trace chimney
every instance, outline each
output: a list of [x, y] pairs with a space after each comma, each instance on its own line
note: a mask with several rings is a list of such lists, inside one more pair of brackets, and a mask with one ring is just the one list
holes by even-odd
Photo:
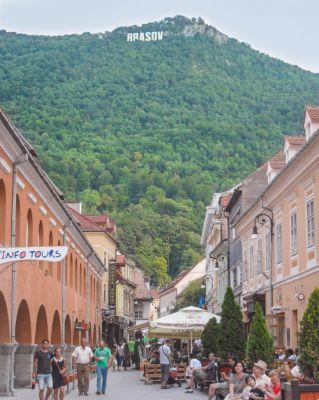
[[150, 290], [150, 278], [148, 277], [144, 277], [145, 286], [147, 287], [147, 290]]
[[74, 202], [76, 201], [72, 202], [66, 201], [65, 204], [79, 213], [82, 214], [82, 202]]

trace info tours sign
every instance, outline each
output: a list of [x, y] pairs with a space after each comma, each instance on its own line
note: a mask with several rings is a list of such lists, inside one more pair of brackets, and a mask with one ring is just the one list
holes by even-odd
[[66, 257], [68, 250], [68, 246], [52, 246], [46, 247], [39, 246], [35, 247], [20, 247], [4, 248], [0, 248], [0, 264], [9, 263], [14, 263], [24, 261], [37, 261], [58, 262], [62, 261]]

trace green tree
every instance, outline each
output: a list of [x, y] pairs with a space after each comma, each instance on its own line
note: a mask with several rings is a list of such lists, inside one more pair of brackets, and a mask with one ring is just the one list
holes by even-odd
[[274, 345], [273, 338], [268, 330], [263, 313], [262, 308], [259, 303], [256, 303], [255, 308], [255, 312], [250, 332], [248, 337], [246, 354], [247, 360], [251, 363], [257, 362], [259, 360], [263, 360], [269, 365], [273, 362], [274, 358]]
[[209, 321], [205, 327], [202, 334], [201, 338], [204, 352], [205, 356], [208, 356], [211, 352], [215, 354], [218, 354], [218, 345], [219, 329], [219, 325], [215, 317], [214, 317], [209, 320]]
[[193, 306], [197, 307], [198, 305], [199, 299], [203, 296], [205, 296], [205, 290], [202, 286], [202, 279], [198, 279], [189, 283], [187, 287], [183, 290], [177, 299], [174, 311], [178, 311], [178, 310], [189, 306]]
[[225, 294], [222, 309], [218, 342], [218, 355], [224, 360], [228, 359], [229, 354], [233, 354], [240, 359], [243, 359], [245, 354], [245, 334], [243, 316], [240, 307], [236, 302], [232, 289], [228, 287]]
[[319, 381], [319, 310], [319, 289], [315, 287], [309, 299], [307, 308], [301, 321], [301, 328], [299, 338], [300, 356], [298, 360], [298, 364], [305, 375], [318, 381]]
[[81, 196], [81, 200], [83, 201], [84, 205], [84, 211], [89, 214], [95, 214], [97, 213], [97, 209], [101, 204], [101, 199], [99, 193], [95, 190], [85, 189], [87, 190], [84, 190]]

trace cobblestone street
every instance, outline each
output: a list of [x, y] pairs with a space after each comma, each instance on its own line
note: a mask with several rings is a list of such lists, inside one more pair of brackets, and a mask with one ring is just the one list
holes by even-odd
[[[143, 381], [140, 380], [140, 373], [134, 370], [132, 370], [125, 372], [110, 372], [108, 381], [109, 385], [106, 396], [98, 396], [94, 393], [96, 389], [95, 380], [91, 380], [90, 385], [90, 392], [88, 397], [79, 397], [91, 399], [95, 398], [113, 400], [180, 400], [184, 399], [195, 400], [206, 400], [206, 395], [199, 392], [192, 394], [185, 394], [184, 385], [180, 388], [177, 387], [166, 390], [161, 390], [159, 384], [149, 384], [145, 385]], [[22, 390], [17, 390], [17, 396], [14, 398], [24, 400], [38, 399], [38, 390], [24, 389]], [[77, 390], [72, 390], [66, 397], [66, 399], [77, 399], [79, 398]]]

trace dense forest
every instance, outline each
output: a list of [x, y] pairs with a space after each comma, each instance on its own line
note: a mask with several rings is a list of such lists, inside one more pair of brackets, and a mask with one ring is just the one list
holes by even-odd
[[[0, 104], [37, 150], [41, 163], [68, 200], [82, 200], [87, 213], [107, 212], [116, 220], [121, 247], [158, 283], [163, 283], [169, 278], [198, 261], [201, 255], [200, 236], [205, 210], [213, 191], [227, 189], [238, 182], [279, 147], [283, 134], [293, 134], [301, 131], [304, 106], [319, 101], [319, 75], [307, 72], [254, 50], [248, 45], [227, 37], [205, 24], [203, 20], [176, 17], [140, 27], [120, 28], [108, 33], [59, 36], [54, 37], [25, 35], [0, 31]], [[126, 42], [126, 32], [164, 30], [164, 40], [153, 42]]]

